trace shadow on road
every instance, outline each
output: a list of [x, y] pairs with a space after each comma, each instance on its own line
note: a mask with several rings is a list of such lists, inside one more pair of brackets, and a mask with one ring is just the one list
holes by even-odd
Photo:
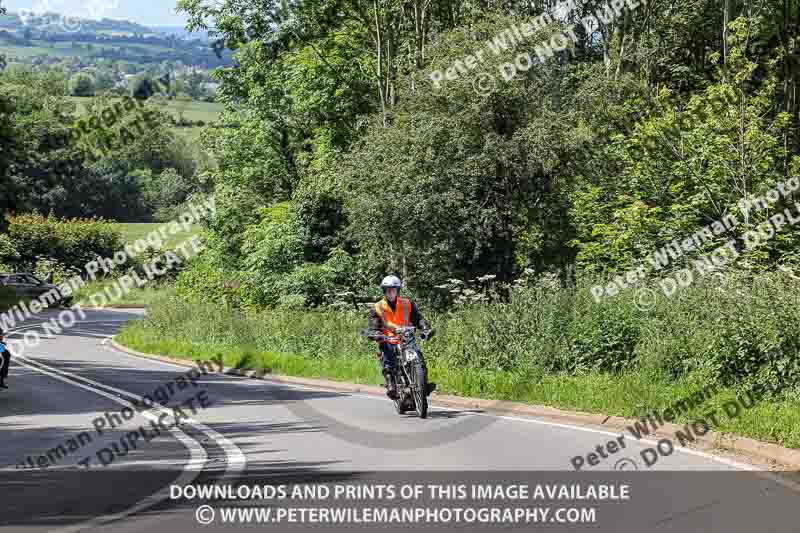
[[[181, 472], [177, 470], [154, 470], [140, 471], [108, 469], [104, 471], [50, 471], [0, 472], [0, 500], [2, 504], [0, 515], [0, 529], [17, 530], [22, 527], [48, 529], [80, 523], [101, 516], [123, 512], [175, 482]], [[218, 474], [201, 473], [191, 484], [205, 484], [258, 485], [328, 481], [347, 481], [353, 474], [324, 472], [324, 468], [333, 462], [306, 462], [276, 461], [268, 465], [250, 468], [237, 479], [221, 479]], [[171, 502], [167, 491], [162, 494], [165, 500], [139, 513], [143, 516], [160, 515], [172, 509], [193, 506], [191, 502]]]

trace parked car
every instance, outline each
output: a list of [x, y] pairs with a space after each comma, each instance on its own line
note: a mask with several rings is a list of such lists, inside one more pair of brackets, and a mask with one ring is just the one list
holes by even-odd
[[13, 290], [20, 298], [35, 299], [49, 293], [51, 295], [44, 298], [42, 303], [52, 306], [71, 306], [72, 298], [63, 296], [56, 285], [41, 280], [32, 274], [28, 273], [0, 273], [0, 285]]

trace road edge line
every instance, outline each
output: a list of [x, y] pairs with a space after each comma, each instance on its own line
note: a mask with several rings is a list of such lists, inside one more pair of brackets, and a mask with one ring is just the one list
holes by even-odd
[[[507, 401], [488, 400], [477, 398], [434, 394], [432, 396], [433, 405], [460, 408], [478, 408], [494, 414], [506, 415], [510, 414], [543, 419], [558, 422], [567, 422], [623, 431], [637, 421], [622, 417], [564, 410], [551, 407]], [[713, 452], [721, 449], [735, 452], [770, 463], [775, 463], [783, 469], [792, 470], [800, 469], [800, 449], [789, 449], [774, 443], [769, 443], [733, 434], [710, 431], [701, 437], [697, 436], [697, 446], [686, 446], [687, 449], [702, 450], [717, 458]], [[308, 386], [380, 396], [386, 396], [383, 387], [329, 380], [305, 378], [273, 374], [263, 374], [257, 371], [223, 367], [221, 374], [285, 384]], [[108, 345], [121, 352], [147, 359], [153, 359], [181, 366], [194, 367], [194, 360], [140, 352], [124, 346], [111, 337]], [[684, 427], [675, 424], [666, 423], [647, 437], [654, 438], [669, 438]]]

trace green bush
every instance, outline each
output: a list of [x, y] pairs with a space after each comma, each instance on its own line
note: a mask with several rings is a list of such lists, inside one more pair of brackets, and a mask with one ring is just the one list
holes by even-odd
[[217, 267], [213, 260], [207, 256], [201, 256], [179, 274], [176, 283], [176, 293], [185, 300], [207, 302], [213, 304], [219, 304], [237, 308], [241, 306], [241, 287], [246, 275], [237, 271], [225, 270]]
[[771, 386], [792, 386], [800, 383], [800, 320], [797, 308], [797, 290], [796, 283], [781, 280], [781, 275], [762, 276], [745, 286], [730, 287], [736, 292], [736, 298], [731, 298], [728, 306], [720, 310], [723, 318], [720, 325], [720, 333], [709, 351], [709, 361], [720, 382], [727, 384], [743, 383], [749, 388]]
[[[442, 314], [422, 309], [438, 333], [431, 341], [421, 344], [433, 378], [443, 393], [528, 402], [636, 418], [656, 408], [663, 409], [711, 384], [717, 385], [716, 407], [743, 390], [785, 385], [786, 394], [774, 396], [718, 429], [800, 447], [800, 434], [796, 431], [800, 349], [796, 339], [800, 317], [796, 304], [800, 288], [795, 280], [777, 274], [753, 279], [746, 277], [721, 280], [702, 280], [668, 298], [659, 293], [651, 310], [637, 309], [631, 290], [598, 304], [592, 298], [589, 284], [575, 289], [561, 289], [537, 283], [513, 291], [511, 303], [467, 305]], [[366, 309], [356, 312], [298, 310], [289, 296], [284, 305], [256, 314], [203, 302], [189, 302], [181, 298], [158, 296], [145, 320], [130, 322], [120, 335], [123, 342], [142, 351], [196, 358], [223, 358], [227, 365], [257, 369], [266, 368], [279, 374], [336, 379], [374, 384], [381, 381], [373, 344], [358, 335], [366, 326]], [[681, 423], [702, 416], [702, 412], [683, 414]]]
[[64, 219], [53, 216], [45, 216], [34, 214], [28, 214], [9, 217], [8, 235], [20, 257], [11, 264], [20, 269], [33, 271], [39, 261], [45, 258], [55, 261], [65, 268], [83, 271], [86, 264], [98, 257], [111, 258], [117, 252], [123, 249], [122, 237], [113, 227], [112, 223], [101, 219]]
[[18, 261], [20, 256], [14, 243], [7, 234], [0, 234], [0, 265], [10, 265]]
[[641, 317], [627, 295], [620, 295], [613, 301], [594, 302], [585, 290], [578, 294], [584, 298], [575, 298], [571, 320], [565, 326], [569, 344], [569, 352], [565, 355], [563, 365], [559, 368], [574, 374], [588, 371], [615, 372], [628, 370], [633, 367], [635, 359], [635, 348], [640, 339]]
[[67, 267], [53, 259], [45, 257], [39, 257], [36, 262], [32, 273], [43, 280], [52, 273], [52, 283], [56, 284], [60, 284], [77, 275], [80, 275], [80, 270], [73, 267]]

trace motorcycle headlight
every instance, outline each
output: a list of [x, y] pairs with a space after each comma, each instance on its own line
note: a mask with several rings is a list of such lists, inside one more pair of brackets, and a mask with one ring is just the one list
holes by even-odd
[[405, 358], [407, 362], [409, 362], [416, 361], [418, 357], [417, 352], [414, 350], [407, 350], [405, 353]]

